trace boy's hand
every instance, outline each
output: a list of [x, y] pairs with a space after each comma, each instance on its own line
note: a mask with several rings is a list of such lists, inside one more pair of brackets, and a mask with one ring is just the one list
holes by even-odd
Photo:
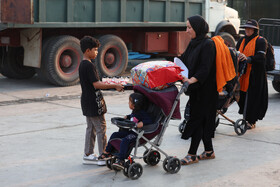
[[116, 84], [115, 87], [116, 90], [119, 91], [119, 92], [124, 91], [124, 86], [120, 84]]

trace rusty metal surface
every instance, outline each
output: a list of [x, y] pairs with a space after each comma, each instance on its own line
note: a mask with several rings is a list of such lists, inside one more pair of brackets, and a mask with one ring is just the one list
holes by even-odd
[[169, 35], [169, 46], [168, 53], [171, 54], [175, 54], [176, 56], [180, 55], [184, 52], [188, 45], [191, 39], [187, 32], [183, 31], [176, 31], [174, 32], [170, 32]]
[[8, 30], [1, 31], [0, 34], [0, 46], [4, 46], [19, 47], [20, 45], [20, 29], [6, 29]]
[[133, 50], [146, 53], [161, 52], [168, 52], [168, 40], [169, 40], [168, 36], [168, 32], [144, 32], [138, 34], [135, 43], [137, 45], [133, 46]]
[[15, 23], [28, 24], [32, 24], [32, 4], [31, 0], [1, 0], [1, 22], [4, 23], [10, 23], [8, 22]]

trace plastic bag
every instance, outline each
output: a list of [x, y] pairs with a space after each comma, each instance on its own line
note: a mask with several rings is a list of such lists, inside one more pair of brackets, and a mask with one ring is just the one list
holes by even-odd
[[172, 62], [168, 61], [150, 61], [138, 65], [131, 69], [132, 81], [135, 84], [142, 85], [148, 88], [158, 90], [164, 89], [171, 86], [175, 82], [183, 79], [181, 73], [183, 70], [178, 66]]

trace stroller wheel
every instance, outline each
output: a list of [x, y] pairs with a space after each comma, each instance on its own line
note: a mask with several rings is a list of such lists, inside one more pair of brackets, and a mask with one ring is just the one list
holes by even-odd
[[241, 135], [245, 134], [245, 133], [247, 130], [247, 124], [246, 120], [242, 119], [238, 119], [235, 123], [234, 125], [234, 129], [237, 135]]
[[163, 166], [164, 170], [172, 174], [176, 173], [180, 170], [181, 166], [181, 162], [178, 158], [172, 157], [169, 157], [165, 158], [165, 159], [163, 163]]
[[146, 161], [147, 159], [147, 164], [153, 166], [157, 165], [159, 162], [161, 157], [159, 152], [155, 150], [152, 150], [147, 156]]
[[168, 170], [168, 167], [167, 167], [169, 160], [173, 157], [170, 156], [168, 157], [166, 157], [163, 162], [163, 168], [166, 172], [170, 172]]
[[128, 177], [132, 179], [133, 180], [138, 179], [140, 176], [141, 178], [141, 176], [143, 172], [143, 166], [142, 168], [141, 164], [137, 163], [133, 163], [133, 164], [129, 166], [128, 171]]
[[181, 122], [178, 128], [178, 129], [180, 133], [184, 133], [183, 132], [185, 128], [185, 126], [187, 122], [186, 120], [183, 120], [183, 122]]
[[181, 162], [178, 158], [172, 157], [174, 158], [169, 159], [167, 166], [168, 172], [172, 174], [176, 173], [180, 170], [181, 166]]
[[135, 163], [133, 160], [132, 163], [131, 163], [129, 159], [128, 161], [126, 161], [124, 165], [123, 173], [126, 177], [130, 177], [128, 175], [128, 170], [131, 165], [132, 164]]
[[112, 158], [107, 160], [106, 159], [106, 163], [107, 169], [108, 167], [111, 171], [112, 169]]
[[[150, 151], [148, 150], [146, 150], [143, 154], [143, 160], [146, 164], [147, 162], [147, 155], [148, 157], [147, 153]], [[146, 156], [145, 157], [145, 155], [146, 155]]]

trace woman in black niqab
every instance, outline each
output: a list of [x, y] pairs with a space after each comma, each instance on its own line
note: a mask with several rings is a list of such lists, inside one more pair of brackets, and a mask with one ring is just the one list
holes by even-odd
[[[200, 16], [193, 16], [187, 19], [187, 33], [191, 35], [191, 40], [186, 50], [180, 58], [187, 67], [189, 71], [188, 77], [184, 77], [183, 82], [188, 82], [189, 86], [188, 88], [190, 108], [190, 117], [182, 134], [182, 139], [187, 139], [191, 137], [191, 144], [188, 153], [181, 161], [182, 165], [186, 165], [198, 162], [199, 159], [211, 159], [215, 158], [212, 142], [212, 137], [214, 136], [216, 109], [218, 99], [218, 95], [216, 83], [216, 66], [215, 61], [216, 51], [214, 42], [207, 36], [209, 29], [208, 25], [204, 19]], [[203, 140], [205, 150], [201, 155], [197, 156], [197, 150], [201, 140]]]

